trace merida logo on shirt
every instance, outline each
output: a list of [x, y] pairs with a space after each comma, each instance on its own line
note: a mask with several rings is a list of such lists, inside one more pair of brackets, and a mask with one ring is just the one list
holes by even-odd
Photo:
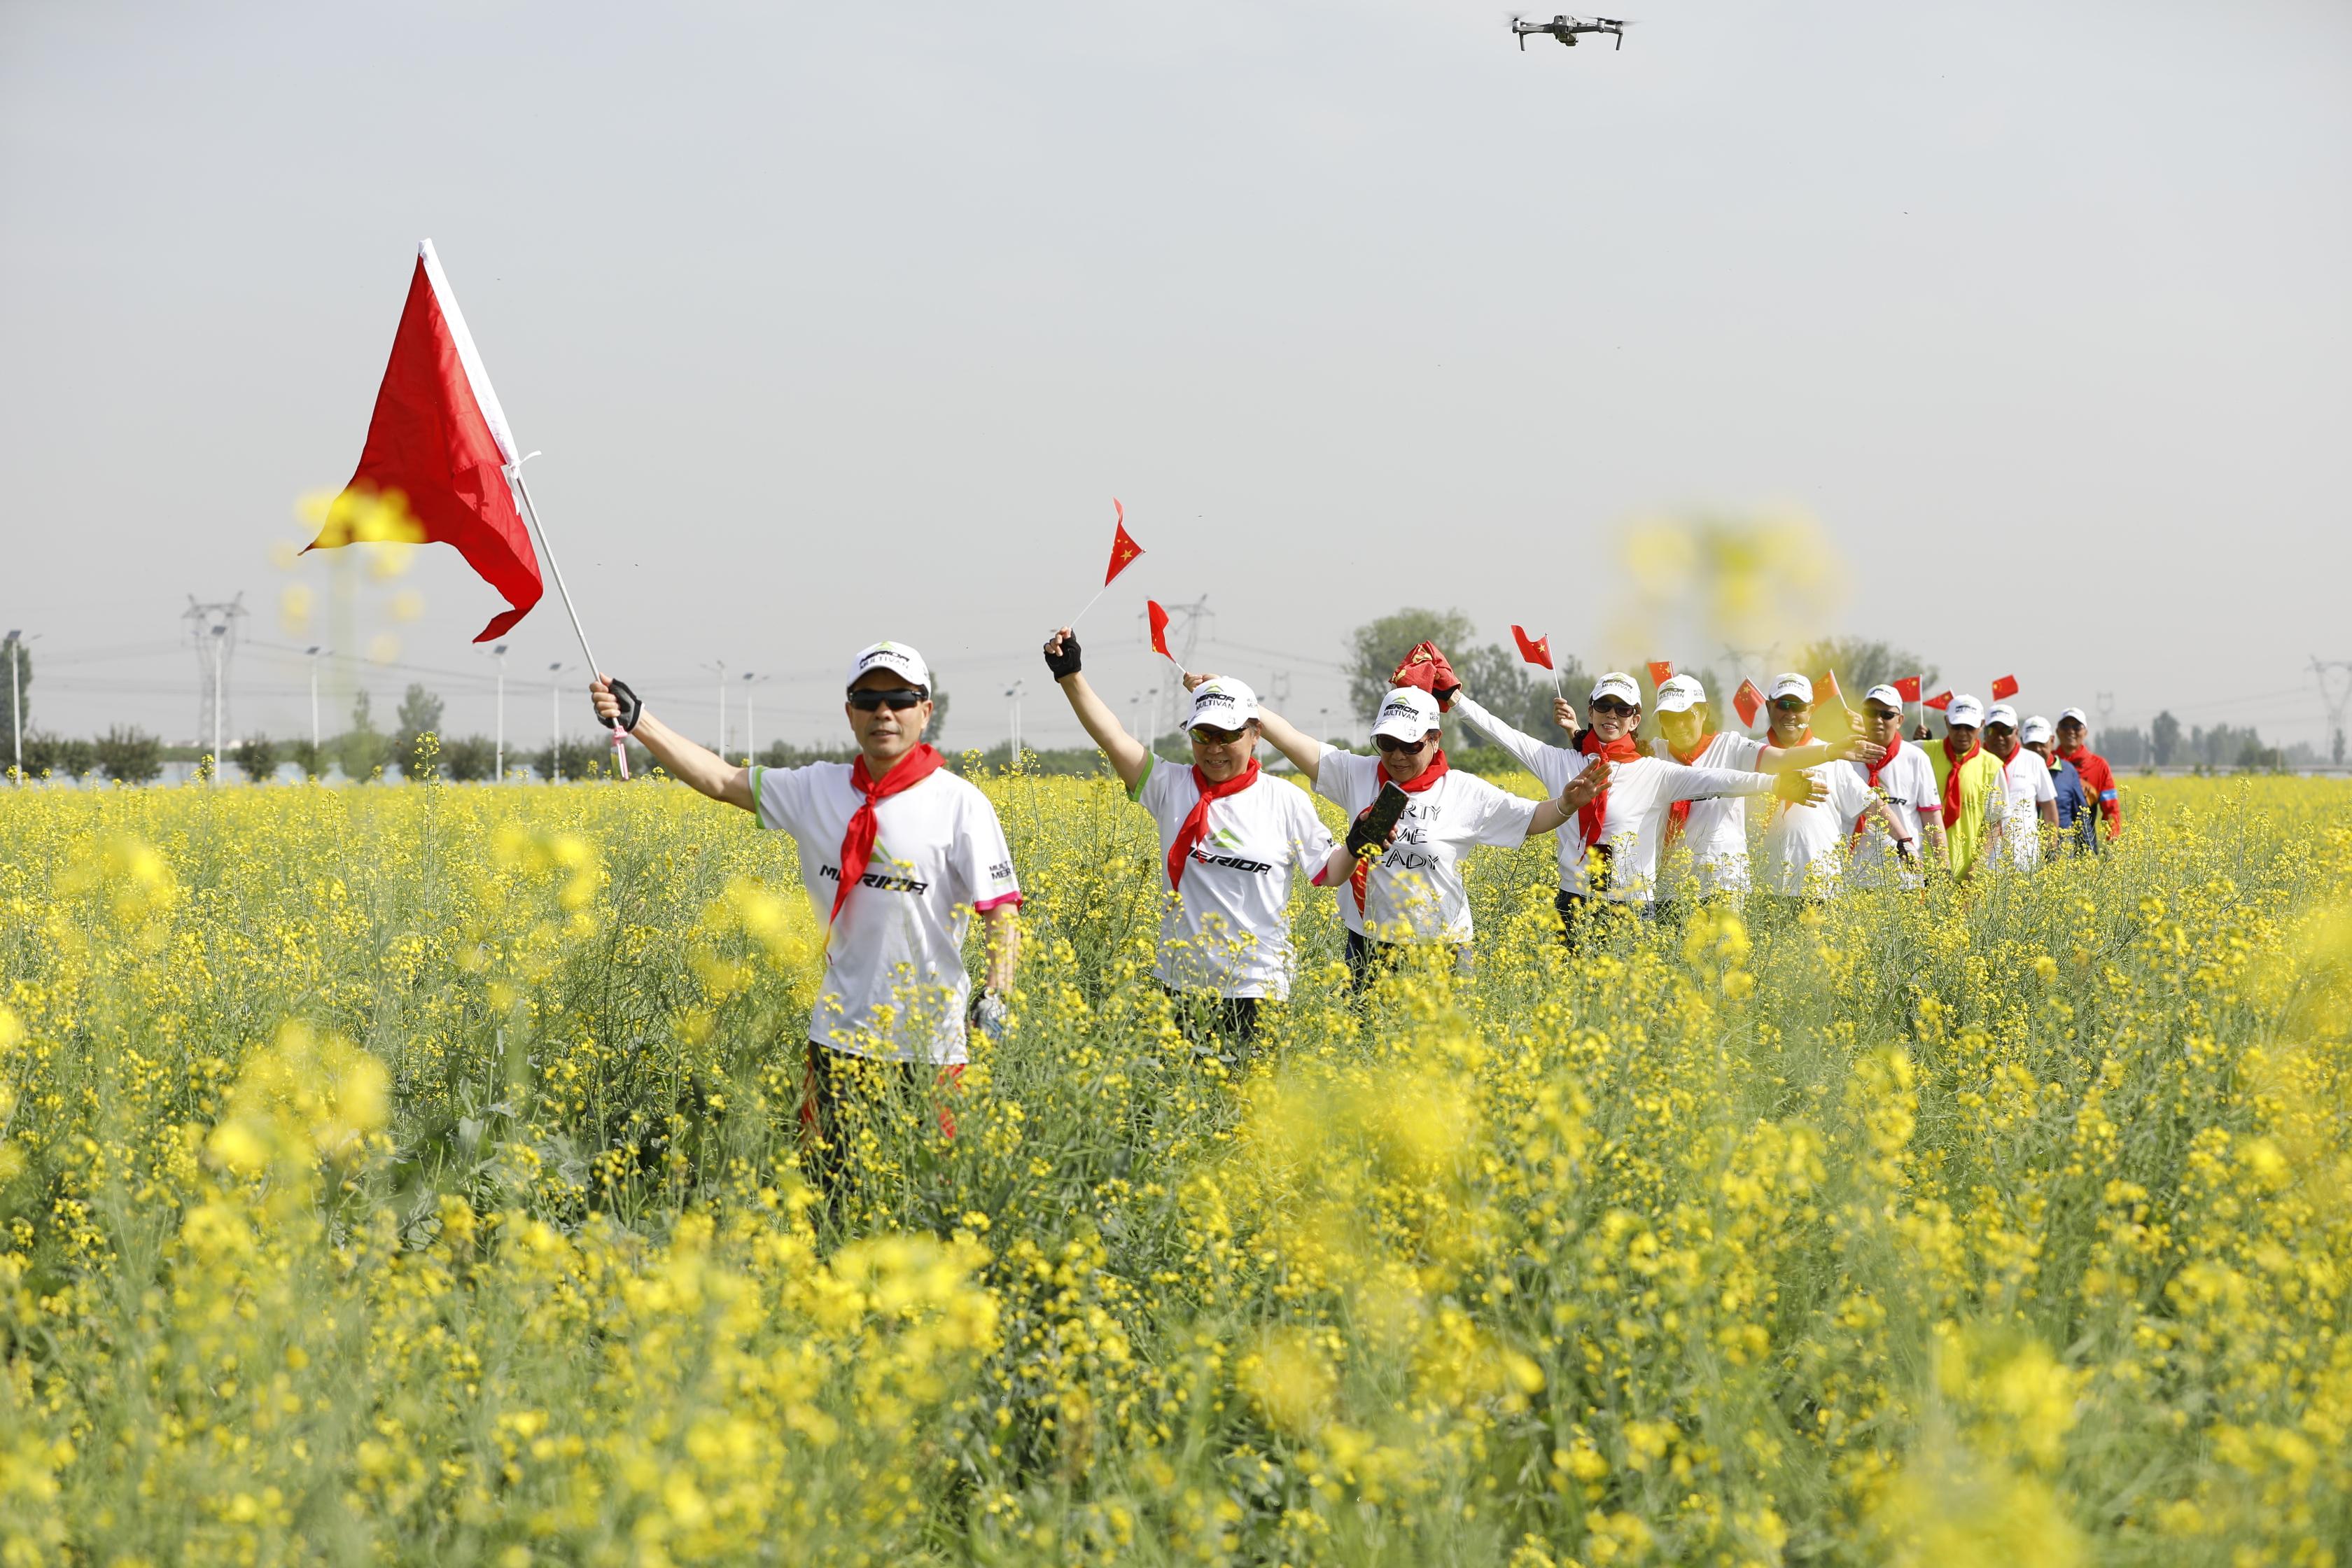
[[[870, 869], [859, 878], [859, 887], [883, 891], [908, 893], [919, 896], [929, 891], [929, 882]], [[831, 864], [822, 864], [818, 872], [822, 879], [837, 882], [841, 879], [838, 867]], [[878, 842], [873, 851], [873, 862], [898, 863]]]
[[1267, 874], [1273, 868], [1271, 864], [1239, 857], [1221, 854], [1212, 855], [1196, 847], [1192, 850], [1190, 858], [1192, 862], [1206, 866], [1230, 868], [1255, 874]]

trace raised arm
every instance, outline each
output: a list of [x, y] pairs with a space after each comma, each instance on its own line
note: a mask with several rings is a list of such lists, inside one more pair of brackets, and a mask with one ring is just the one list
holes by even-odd
[[1081, 672], [1079, 646], [1071, 628], [1065, 626], [1047, 640], [1044, 649], [1046, 662], [1083, 728], [1106, 754], [1123, 786], [1132, 792], [1149, 766], [1150, 757], [1147, 747], [1129, 733], [1111, 709], [1093, 690]]
[[1799, 747], [1780, 748], [1767, 744], [1756, 761], [1757, 771], [1774, 773], [1804, 769], [1838, 760], [1859, 760], [1867, 766], [1874, 765], [1884, 758], [1885, 749], [1856, 735], [1837, 742], [1816, 741]]
[[[629, 731], [670, 774], [706, 796], [748, 810], [756, 810], [748, 767], [734, 766], [710, 751], [672, 731], [652, 712], [638, 706]], [[614, 691], [610, 678], [600, 673], [589, 688], [599, 719], [607, 722], [625, 718], [625, 703]]]
[[1450, 696], [1454, 710], [1459, 713], [1465, 722], [1489, 738], [1531, 772], [1538, 772], [1538, 758], [1545, 752], [1565, 749], [1551, 746], [1517, 730], [1484, 709], [1464, 690], [1457, 689]]
[[[1261, 702], [1258, 712], [1261, 735], [1295, 766], [1311, 787], [1318, 780], [1319, 763], [1326, 743], [1307, 735]], [[1181, 679], [1188, 691], [1216, 677], [1211, 672], [1187, 672]]]

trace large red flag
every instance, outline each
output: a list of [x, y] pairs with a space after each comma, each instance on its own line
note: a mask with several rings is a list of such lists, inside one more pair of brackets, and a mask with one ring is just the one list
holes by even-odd
[[1744, 678], [1734, 697], [1734, 704], [1740, 716], [1743, 725], [1753, 728], [1758, 715], [1763, 706], [1764, 695], [1752, 680]]
[[2021, 688], [2013, 675], [2005, 675], [1995, 679], [1990, 687], [1992, 700], [2000, 701], [2015, 696]]
[[1151, 646], [1159, 655], [1175, 660], [1166, 642], [1166, 632], [1170, 618], [1167, 611], [1156, 601], [1147, 599], [1147, 604]]
[[430, 240], [423, 242], [359, 465], [310, 549], [350, 543], [355, 500], [373, 495], [397, 495], [421, 528], [423, 541], [448, 542], [511, 606], [493, 618], [475, 640], [487, 641], [504, 634], [535, 605], [543, 592], [539, 562], [507, 476], [517, 457], [507, 422]]
[[1906, 702], [1916, 702], [1920, 700], [1922, 689], [1922, 678], [1916, 675], [1899, 678], [1893, 682], [1899, 697]]
[[1124, 528], [1123, 507], [1114, 497], [1114, 504], [1117, 514], [1114, 542], [1105, 580], [1106, 587], [1144, 552]]
[[1510, 627], [1523, 658], [1527, 662], [1549, 669], [1554, 668], [1548, 645], [1548, 633], [1545, 637], [1530, 638], [1521, 626], [1515, 625]]
[[1955, 695], [1951, 689], [1948, 689], [1942, 692], [1925, 698], [1923, 703], [1924, 708], [1933, 709], [1940, 711], [1948, 709]]

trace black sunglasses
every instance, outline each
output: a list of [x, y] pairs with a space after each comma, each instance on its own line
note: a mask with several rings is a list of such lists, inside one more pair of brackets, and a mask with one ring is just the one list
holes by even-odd
[[908, 710], [927, 700], [927, 693], [919, 689], [855, 689], [846, 695], [849, 706], [861, 711], [871, 712], [886, 707], [894, 711]]
[[1639, 713], [1638, 706], [1629, 705], [1612, 697], [1594, 700], [1589, 705], [1594, 714], [1621, 717]]
[[1244, 739], [1246, 731], [1227, 731], [1206, 725], [1198, 725], [1190, 730], [1191, 738], [1196, 742], [1202, 744], [1230, 744]]
[[1802, 711], [1809, 705], [1803, 700], [1792, 697], [1775, 700], [1772, 705], [1776, 710], [1786, 713], [1793, 713]]
[[1408, 752], [1417, 751], [1428, 742], [1425, 736], [1423, 740], [1409, 742], [1402, 741], [1391, 736], [1375, 736], [1375, 743], [1379, 751], [1384, 753]]

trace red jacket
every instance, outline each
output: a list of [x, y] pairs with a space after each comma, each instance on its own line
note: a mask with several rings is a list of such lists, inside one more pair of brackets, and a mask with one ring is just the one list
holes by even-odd
[[2085, 748], [2072, 753], [2061, 753], [2064, 760], [2075, 765], [2088, 792], [2095, 803], [2095, 809], [2105, 819], [2106, 835], [2110, 841], [2119, 838], [2121, 821], [2119, 799], [2114, 774], [2105, 759]]

